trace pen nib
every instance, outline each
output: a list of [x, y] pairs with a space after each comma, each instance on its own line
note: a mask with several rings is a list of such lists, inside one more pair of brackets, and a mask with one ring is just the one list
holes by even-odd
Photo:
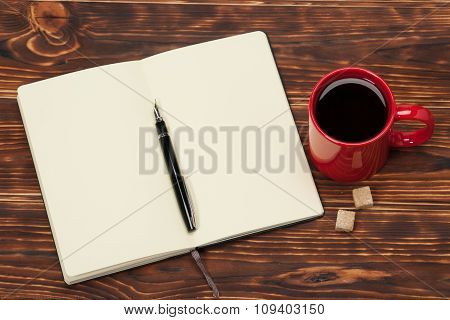
[[157, 121], [163, 120], [162, 119], [162, 118], [159, 111], [157, 103], [157, 102], [156, 98], [154, 104], [153, 108], [155, 117]]

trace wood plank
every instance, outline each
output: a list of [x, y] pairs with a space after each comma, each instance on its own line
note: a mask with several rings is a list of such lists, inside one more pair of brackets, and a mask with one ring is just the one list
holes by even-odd
[[[169, 3], [121, 1], [87, 3], [77, 1], [68, 3], [8, 2], [14, 9], [0, 3], [0, 298], [73, 298], [86, 299], [115, 298], [213, 298], [189, 255], [175, 258], [72, 286], [64, 285], [32, 160], [15, 97], [19, 85], [98, 65], [137, 59], [182, 46], [254, 30], [263, 30], [268, 34], [302, 139], [307, 147], [307, 100], [312, 88], [322, 75], [336, 68], [353, 64], [370, 69], [383, 76], [392, 88], [398, 102], [423, 104], [431, 109], [437, 121], [434, 137], [421, 147], [393, 150], [385, 167], [370, 180], [350, 185], [340, 185], [327, 179], [313, 168], [313, 173], [327, 213], [322, 219], [203, 249], [201, 253], [224, 298], [391, 298], [395, 299], [436, 298], [449, 295], [450, 229], [449, 92], [450, 78], [450, 9], [438, 1], [381, 1], [338, 3], [323, 1], [266, 1], [218, 4], [211, 1], [182, 1]], [[359, 213], [355, 232], [349, 235], [334, 232], [336, 209], [352, 207], [351, 188], [363, 185], [371, 185], [376, 206]], [[376, 249], [382, 256], [367, 246], [364, 242]]]
[[[427, 2], [420, 0], [400, 0], [396, 1], [384, 0], [367, 1], [349, 0], [340, 0], [336, 1], [324, 0], [312, 0], [308, 1], [298, 0], [226, 0], [219, 1], [215, 0], [132, 0], [95, 0], [95, 2], [104, 3], [132, 3], [155, 4], [189, 5], [210, 5], [214, 6], [218, 5], [225, 6], [245, 6], [286, 7], [309, 7], [313, 6], [328, 7], [360, 7], [369, 8], [390, 5], [388, 6], [417, 8], [418, 6], [423, 7], [433, 7], [437, 5], [443, 5], [447, 1], [441, 0], [432, 0]], [[94, 1], [88, 0], [65, 0], [68, 2], [88, 2], [92, 3]]]

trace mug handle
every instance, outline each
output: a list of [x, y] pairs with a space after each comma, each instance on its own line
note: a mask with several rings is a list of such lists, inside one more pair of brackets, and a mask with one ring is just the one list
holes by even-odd
[[411, 132], [404, 132], [396, 130], [392, 130], [390, 137], [390, 145], [393, 147], [406, 147], [419, 145], [423, 143], [429, 139], [432, 135], [434, 127], [434, 121], [433, 117], [431, 113], [428, 109], [418, 105], [398, 105], [397, 108], [396, 114], [393, 122], [408, 120], [412, 120], [419, 121], [425, 124], [425, 127]]

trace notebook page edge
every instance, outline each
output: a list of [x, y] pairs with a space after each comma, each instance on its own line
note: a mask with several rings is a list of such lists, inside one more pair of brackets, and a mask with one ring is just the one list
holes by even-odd
[[267, 232], [274, 230], [291, 226], [302, 223], [311, 221], [322, 218], [324, 215], [324, 211], [323, 211], [315, 215], [300, 219], [286, 222], [271, 226], [267, 228], [263, 228], [252, 230], [248, 232], [237, 234], [230, 237], [221, 238], [216, 241], [209, 242], [203, 243], [198, 245], [198, 247], [205, 247], [210, 246], [237, 239], [243, 238], [250, 235], [254, 235]]
[[68, 285], [72, 285], [81, 282], [105, 276], [130, 269], [136, 268], [142, 266], [160, 261], [171, 258], [186, 254], [193, 250], [195, 248], [187, 248], [189, 249], [184, 249], [166, 253], [134, 260], [126, 262], [122, 264], [112, 266], [108, 268], [105, 268], [82, 274], [74, 276], [69, 276], [65, 275], [64, 280]]

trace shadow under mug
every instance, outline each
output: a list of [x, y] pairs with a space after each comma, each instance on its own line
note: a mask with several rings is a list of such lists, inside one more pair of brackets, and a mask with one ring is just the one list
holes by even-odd
[[[367, 179], [379, 170], [384, 164], [388, 156], [390, 147], [406, 147], [420, 145], [431, 137], [434, 127], [434, 122], [431, 112], [427, 109], [417, 105], [396, 105], [393, 94], [389, 87], [379, 76], [365, 69], [351, 67], [336, 70], [324, 76], [315, 86], [310, 97], [309, 106], [309, 151], [310, 157], [316, 168], [330, 178], [340, 182], [349, 182]], [[387, 109], [387, 120], [382, 130], [374, 137], [365, 141], [354, 143], [340, 141], [328, 136], [318, 124], [315, 114], [317, 103], [325, 89], [336, 81], [349, 78], [363, 80], [375, 86], [382, 95]], [[426, 127], [410, 132], [397, 131], [393, 129], [394, 121], [411, 120], [423, 122]]]

